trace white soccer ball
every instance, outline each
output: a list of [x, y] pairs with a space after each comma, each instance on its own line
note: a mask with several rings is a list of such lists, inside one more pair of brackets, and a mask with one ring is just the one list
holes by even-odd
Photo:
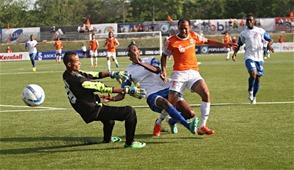
[[39, 106], [44, 102], [45, 96], [44, 90], [38, 85], [34, 84], [29, 84], [23, 89], [22, 96], [23, 101], [29, 106]]

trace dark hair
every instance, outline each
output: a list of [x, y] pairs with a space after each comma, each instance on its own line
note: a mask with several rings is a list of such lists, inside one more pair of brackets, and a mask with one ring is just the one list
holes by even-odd
[[74, 56], [78, 54], [76, 53], [71, 51], [67, 51], [64, 55], [63, 60], [63, 62], [66, 66], [67, 63], [71, 62], [72, 58], [72, 56]]
[[246, 18], [251, 17], [255, 18], [253, 14], [252, 13], [248, 13], [246, 16]]
[[134, 45], [138, 48], [138, 47], [133, 39], [128, 46], [127, 49], [127, 51], [129, 51], [131, 46]]
[[180, 24], [181, 23], [185, 21], [186, 21], [190, 24], [188, 25], [191, 25], [191, 23], [189, 19], [188, 19], [182, 18], [184, 19], [180, 19], [178, 22], [178, 27]]

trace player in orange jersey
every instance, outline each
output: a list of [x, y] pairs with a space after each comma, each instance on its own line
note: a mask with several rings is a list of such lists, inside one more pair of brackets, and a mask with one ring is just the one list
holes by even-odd
[[[232, 43], [232, 39], [228, 32], [226, 31], [222, 34], [225, 34], [222, 39], [222, 42], [225, 44]], [[231, 49], [232, 48], [228, 47], [226, 49], [226, 59], [227, 61], [230, 60], [230, 53]]]
[[[197, 60], [196, 55], [196, 44], [208, 44], [214, 46], [229, 47], [233, 45], [232, 43], [226, 44], [208, 39], [194, 32], [191, 32], [191, 24], [190, 20], [186, 19], [180, 19], [178, 22], [178, 33], [171, 36], [168, 40], [161, 57], [161, 64], [162, 72], [161, 76], [164, 82], [168, 81], [167, 80], [166, 69], [166, 60], [167, 56], [173, 55], [174, 63], [171, 78], [172, 80], [169, 89], [168, 99], [174, 106], [178, 100], [179, 95], [183, 95], [185, 89], [188, 88], [191, 92], [195, 92], [202, 98], [201, 107], [200, 126], [197, 130], [197, 134], [202, 135], [204, 134], [209, 135], [216, 133], [214, 131], [209, 129], [206, 125], [210, 111], [210, 96], [208, 87], [206, 83], [198, 71], [199, 69]], [[171, 125], [177, 122], [169, 122]]]
[[90, 54], [89, 52], [90, 57], [91, 67], [93, 67], [94, 66], [93, 62], [93, 58], [95, 58], [95, 66], [96, 68], [98, 64], [98, 52], [97, 52], [99, 47], [99, 43], [98, 40], [95, 39], [95, 34], [92, 34], [92, 39], [90, 41], [90, 45], [89, 50], [90, 48]]
[[56, 51], [56, 62], [60, 63], [61, 62], [62, 50], [63, 47], [62, 42], [59, 37], [58, 37], [55, 42], [54, 44]]
[[118, 60], [117, 62], [116, 55], [116, 47], [119, 46], [119, 43], [117, 39], [113, 37], [113, 33], [111, 30], [108, 35], [108, 37], [105, 42], [104, 47], [107, 46], [107, 53], [106, 58], [107, 56], [107, 63], [109, 73], [111, 70], [110, 56], [112, 58], [113, 62], [115, 62], [117, 68], [119, 67]]

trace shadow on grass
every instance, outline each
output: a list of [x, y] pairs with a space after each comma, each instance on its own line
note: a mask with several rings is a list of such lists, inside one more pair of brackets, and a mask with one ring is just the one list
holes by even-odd
[[[125, 144], [123, 143], [125, 142], [121, 142], [121, 146], [109, 147], [106, 148], [106, 146], [111, 146], [111, 143], [103, 143], [102, 141], [102, 137], [98, 138], [92, 137], [28, 137], [26, 138], [0, 138], [0, 142], [3, 144], [4, 143], [23, 142], [48, 142], [47, 143], [43, 145], [47, 145], [47, 146], [39, 147], [23, 148], [7, 149], [3, 149], [3, 147], [0, 151], [0, 155], [13, 154], [20, 154], [41, 153], [46, 153], [65, 152], [84, 151], [103, 150], [124, 149], [123, 145]], [[139, 134], [135, 136], [135, 140], [144, 138], [148, 138], [152, 136], [153, 135], [147, 134]], [[85, 149], [80, 147], [86, 146], [90, 146], [88, 145], [106, 145], [100, 148], [87, 148]], [[164, 142], [160, 141], [162, 142], [148, 142], [148, 144], [154, 144], [167, 143], [169, 142]], [[124, 141], [125, 137], [122, 137], [123, 141]], [[75, 147], [79, 147], [79, 148], [80, 149], [73, 148]], [[68, 150], [59, 150], [61, 149], [66, 149]], [[50, 143], [48, 143], [49, 140]]]

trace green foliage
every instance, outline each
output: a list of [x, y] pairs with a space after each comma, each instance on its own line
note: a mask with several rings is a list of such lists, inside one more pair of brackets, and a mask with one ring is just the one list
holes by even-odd
[[[206, 81], [210, 90], [212, 103], [208, 126], [216, 131], [216, 135], [208, 136], [191, 135], [189, 131], [179, 124], [179, 134], [164, 132], [158, 137], [152, 137], [153, 124], [158, 114], [151, 111], [144, 100], [139, 100], [129, 96], [123, 101], [109, 103], [109, 105], [131, 105], [136, 107], [138, 122], [136, 130], [136, 140], [148, 143], [144, 149], [123, 149], [125, 139], [124, 122], [117, 121], [112, 135], [121, 137], [123, 141], [119, 143], [102, 144], [102, 123], [96, 122], [85, 124], [80, 117], [71, 107], [68, 101], [61, 76], [65, 68], [62, 64], [58, 64], [53, 61], [37, 61], [37, 72], [32, 72], [30, 61], [16, 62], [0, 62], [0, 110], [1, 114], [0, 125], [0, 169], [119, 169], [123, 170], [138, 169], [146, 170], [159, 169], [271, 169], [294, 169], [293, 158], [294, 104], [293, 53], [273, 53], [271, 58], [265, 61], [265, 75], [261, 80], [261, 85], [256, 105], [250, 105], [247, 99], [247, 82], [248, 74], [245, 68], [242, 54], [238, 54], [238, 62], [225, 61], [225, 54], [209, 55], [198, 55], [201, 74]], [[26, 107], [21, 99], [21, 92], [26, 85], [31, 83], [39, 84], [44, 90], [46, 94], [44, 105], [35, 108]], [[89, 59], [81, 59], [81, 68], [85, 70], [100, 71], [107, 70], [106, 58], [99, 58], [99, 68], [91, 68]], [[184, 97], [193, 107], [197, 116], [201, 115], [199, 105], [201, 101], [199, 96], [186, 91]], [[130, 62], [127, 57], [119, 57], [120, 69], [111, 64], [115, 71], [124, 69]], [[103, 82], [111, 86], [119, 86], [115, 79], [105, 78]], [[167, 64], [168, 74], [170, 74], [173, 62], [168, 60]], [[164, 130], [169, 131], [168, 124], [163, 123]]]
[[175, 20], [185, 17], [192, 19], [214, 19], [237, 18], [244, 18], [247, 13], [252, 12], [259, 18], [269, 18], [283, 16], [289, 16], [290, 11], [293, 11], [294, 0], [260, 0], [256, 1], [250, 0], [160, 0], [162, 1], [154, 0], [117, 0], [113, 1], [105, 0], [36, 0], [33, 9], [28, 9], [28, 3], [24, 0], [14, 1], [6, 0], [2, 0], [0, 8], [0, 18], [1, 20], [0, 27], [5, 28], [8, 22], [13, 27], [51, 26], [54, 25], [80, 25], [85, 22], [85, 18], [89, 18], [92, 23], [104, 23], [123, 22], [123, 11], [126, 15], [125, 22], [132, 22], [155, 21], [162, 21], [167, 20], [168, 15], [172, 17]]

